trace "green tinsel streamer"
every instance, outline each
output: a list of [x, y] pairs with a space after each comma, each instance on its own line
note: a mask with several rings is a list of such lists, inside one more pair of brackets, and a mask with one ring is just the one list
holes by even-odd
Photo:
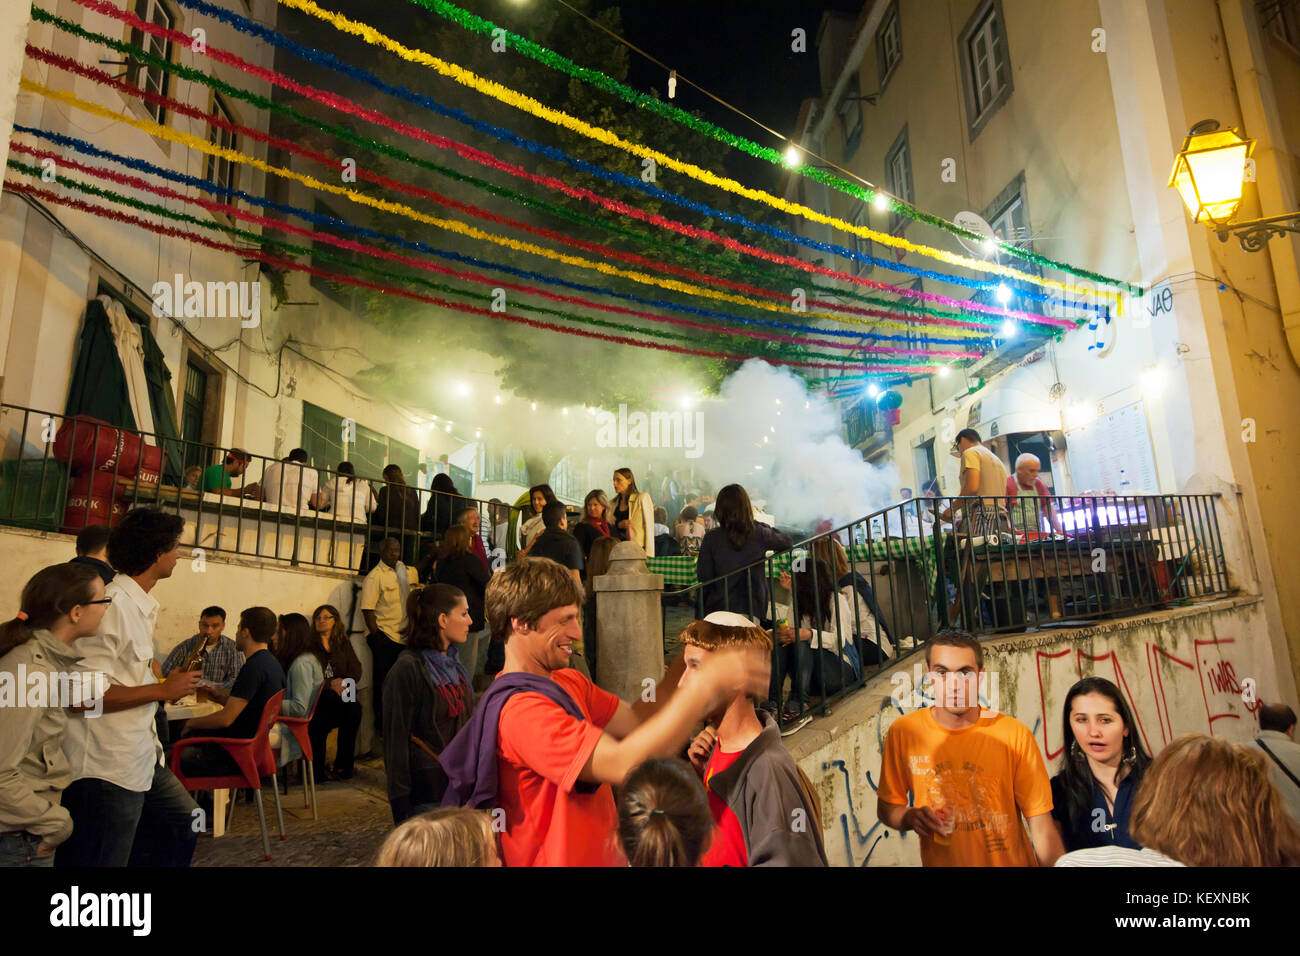
[[[640, 108], [646, 109], [757, 158], [785, 167], [783, 156], [777, 151], [730, 132], [646, 93], [638, 91], [599, 71], [583, 67], [547, 48], [498, 26], [445, 0], [410, 0], [469, 31], [489, 35], [499, 30], [508, 44], [521, 53], [549, 67], [591, 84]], [[998, 241], [998, 249], [1008, 255], [1141, 296], [1144, 292], [1141, 287]], [[958, 236], [981, 242], [987, 238], [891, 197], [887, 197], [891, 211]], [[866, 202], [871, 202], [877, 193], [826, 171], [810, 167], [799, 166], [792, 169], [800, 174]]]
[[299, 123], [360, 147], [410, 163], [455, 181], [462, 182], [491, 194], [574, 223], [593, 227], [644, 243], [664, 252], [685, 250], [694, 257], [720, 267], [786, 284], [803, 284], [815, 291], [849, 298], [898, 313], [949, 319], [979, 330], [996, 328], [999, 323], [972, 318], [964, 314], [917, 304], [907, 300], [896, 301], [853, 291], [839, 290], [745, 261], [736, 262], [646, 233], [582, 214], [474, 177], [411, 154], [388, 143], [367, 138], [342, 127], [314, 119], [289, 106], [227, 83], [198, 70], [159, 57], [142, 48], [112, 39], [53, 15], [34, 4], [32, 11], [33, 20], [51, 23], [64, 32], [104, 45], [131, 58], [165, 69], [191, 81], [198, 82], [264, 110], [277, 112]]
[[[416, 284], [437, 291], [487, 303], [494, 301], [492, 295], [473, 292], [422, 277], [393, 272], [358, 262], [331, 251], [304, 247], [236, 227], [222, 225], [87, 183], [56, 175], [55, 180], [62, 185], [130, 208], [215, 231], [220, 231], [263, 247], [273, 247], [288, 255], [327, 261], [399, 283]], [[566, 311], [522, 303], [516, 303], [521, 310], [553, 316], [578, 323], [684, 342], [696, 347], [707, 344], [707, 339], [683, 334], [587, 317]], [[741, 350], [760, 356], [773, 354], [790, 359], [814, 359], [852, 364], [853, 360], [848, 356], [778, 347], [756, 352], [750, 347]], [[6, 164], [10, 167], [40, 180], [43, 170], [10, 157]], [[913, 366], [926, 363], [919, 357], [889, 359], [872, 356], [872, 364], [895, 364]], [[719, 330], [719, 334], [729, 334], [744, 338], [743, 333]], [[736, 349], [735, 345], [727, 343], [725, 348]]]

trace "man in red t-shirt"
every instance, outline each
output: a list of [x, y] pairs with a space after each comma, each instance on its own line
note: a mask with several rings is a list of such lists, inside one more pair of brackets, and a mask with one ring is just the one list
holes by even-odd
[[485, 612], [494, 638], [506, 640], [506, 664], [498, 680], [522, 673], [552, 679], [583, 716], [580, 720], [551, 693], [517, 690], [502, 704], [496, 727], [496, 806], [504, 810], [505, 828], [500, 840], [505, 866], [580, 866], [625, 865], [616, 841], [617, 813], [610, 785], [619, 785], [643, 760], [680, 753], [693, 727], [736, 695], [765, 693], [770, 671], [769, 655], [752, 648], [734, 648], [713, 655], [686, 686], [676, 687], [683, 665], [680, 659], [658, 685], [654, 700], [630, 707], [568, 666], [575, 642], [581, 639], [580, 607], [584, 594], [564, 567], [546, 558], [523, 558], [493, 577], [486, 591]]
[[[711, 716], [711, 724], [693, 741], [688, 755], [703, 779], [716, 827], [710, 847], [700, 866], [826, 866], [819, 813], [797, 765], [782, 744], [777, 724], [767, 712], [756, 711], [751, 695], [738, 694]], [[688, 687], [711, 657], [731, 647], [751, 647], [768, 656], [772, 650], [771, 636], [747, 618], [731, 612], [715, 612], [688, 626], [681, 636], [686, 667], [680, 685]]]

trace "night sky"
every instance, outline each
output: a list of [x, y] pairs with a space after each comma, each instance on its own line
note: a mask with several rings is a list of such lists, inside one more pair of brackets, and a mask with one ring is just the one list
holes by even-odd
[[[826, 2], [784, 2], [780, 0], [687, 0], [675, 2], [643, 2], [621, 2], [625, 39], [774, 130], [789, 135], [803, 99], [820, 96], [815, 40], [824, 11], [836, 11], [856, 17], [865, 0], [830, 0]], [[709, 121], [767, 146], [771, 138], [752, 123], [679, 81], [675, 103], [688, 111], [700, 111]], [[744, 182], [772, 187], [780, 174], [772, 165], [733, 151], [726, 170]], [[639, 89], [657, 88], [666, 97], [666, 72], [634, 52], [630, 59], [629, 85]], [[793, 53], [791, 32], [796, 26], [806, 30], [807, 53]]]
[[[621, 11], [623, 38], [700, 86], [785, 136], [792, 131], [803, 99], [820, 96], [816, 39], [824, 12], [835, 11], [856, 19], [866, 0], [652, 0], [591, 3], [591, 15], [615, 6]], [[286, 9], [278, 10], [277, 28], [300, 40], [351, 59], [384, 76], [427, 88], [443, 99], [457, 95], [453, 85], [441, 80], [432, 81], [422, 68], [408, 68], [399, 60], [337, 33], [305, 15]], [[372, 0], [331, 0], [323, 6], [365, 22], [409, 43], [413, 19], [435, 27], [446, 22], [407, 0], [377, 4]], [[529, 22], [541, 12], [580, 24], [582, 16], [555, 0], [455, 0], [460, 7], [529, 37]], [[765, 145], [779, 145], [774, 138], [752, 122], [679, 80], [674, 103], [689, 112], [699, 112], [716, 125]], [[746, 184], [776, 190], [782, 173], [772, 164], [733, 150], [726, 160], [724, 172]], [[630, 49], [628, 85], [667, 97], [668, 72]], [[796, 26], [806, 31], [806, 53], [792, 52], [792, 34]], [[586, 61], [582, 50], [559, 50], [581, 64]], [[325, 85], [333, 87], [338, 78], [324, 74]], [[290, 58], [292, 69], [302, 70], [301, 64]], [[489, 77], [508, 82], [508, 74]], [[510, 122], [519, 122], [509, 110]]]

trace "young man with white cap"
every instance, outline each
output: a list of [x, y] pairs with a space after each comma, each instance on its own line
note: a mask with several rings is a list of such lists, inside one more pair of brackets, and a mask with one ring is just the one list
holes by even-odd
[[[694, 739], [687, 754], [704, 781], [716, 827], [711, 845], [700, 866], [828, 866], [821, 835], [820, 810], [811, 786], [781, 742], [779, 729], [771, 715], [754, 707], [754, 698], [742, 692], [709, 717], [709, 725]], [[772, 642], [769, 634], [744, 615], [724, 611], [711, 613], [702, 621], [694, 621], [681, 635], [686, 667], [679, 686], [686, 687], [703, 663], [722, 648], [749, 647], [771, 654]]]

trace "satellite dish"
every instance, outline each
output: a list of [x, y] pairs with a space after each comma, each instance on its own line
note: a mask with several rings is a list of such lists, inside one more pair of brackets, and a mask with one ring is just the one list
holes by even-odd
[[[968, 231], [977, 233], [995, 239], [993, 228], [978, 214], [971, 211], [961, 211], [953, 219], [954, 224]], [[958, 240], [966, 250], [976, 257], [983, 259], [991, 258], [996, 250], [987, 247], [985, 243], [958, 236]]]

